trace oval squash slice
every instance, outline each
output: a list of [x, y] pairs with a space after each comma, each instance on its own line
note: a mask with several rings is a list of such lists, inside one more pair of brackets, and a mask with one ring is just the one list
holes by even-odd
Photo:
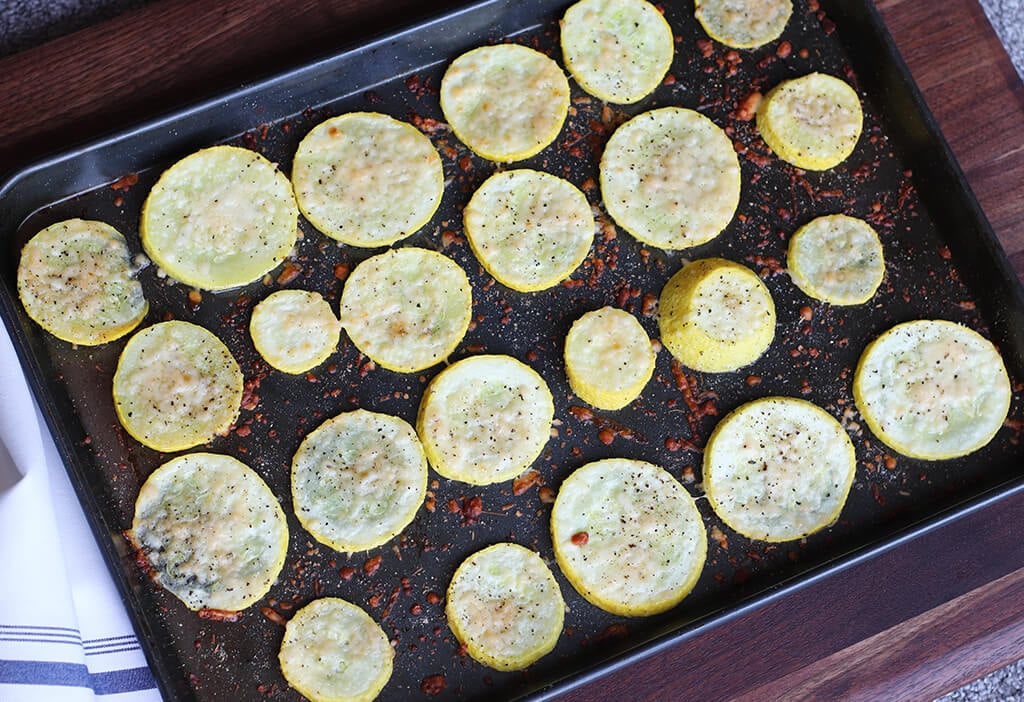
[[695, 586], [704, 567], [707, 550], [707, 538], [703, 520], [690, 493], [663, 468], [644, 461], [614, 458], [590, 463], [574, 471], [559, 488], [551, 516], [551, 530], [556, 559], [562, 571], [580, 594], [591, 603], [607, 611], [624, 616], [648, 616], [668, 610], [680, 602]]
[[916, 320], [895, 326], [871, 342], [862, 354], [855, 371], [853, 391], [856, 405], [873, 433], [894, 450], [908, 456], [930, 460], [948, 459], [969, 454], [989, 443], [1003, 425], [1009, 409], [1012, 391], [1003, 360], [995, 346], [975, 331], [961, 325], [943, 320]]
[[490, 667], [500, 670], [517, 670], [525, 668], [546, 654], [555, 646], [561, 633], [564, 616], [564, 603], [557, 583], [548, 567], [536, 553], [514, 543], [498, 543], [469, 556], [457, 569], [447, 589], [446, 614], [450, 628], [474, 659]]

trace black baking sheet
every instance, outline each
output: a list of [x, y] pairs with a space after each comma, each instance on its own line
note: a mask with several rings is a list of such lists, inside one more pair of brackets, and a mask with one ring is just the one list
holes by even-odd
[[[798, 2], [782, 39], [754, 51], [734, 51], [706, 39], [685, 2], [662, 5], [677, 40], [675, 63], [657, 92], [631, 108], [605, 105], [574, 86], [570, 119], [554, 145], [523, 164], [566, 177], [585, 191], [600, 217], [593, 252], [567, 285], [525, 295], [497, 285], [480, 269], [462, 235], [460, 207], [496, 166], [473, 155], [444, 128], [436, 93], [446, 62], [474, 46], [509, 40], [537, 47], [559, 60], [557, 20], [569, 4], [563, 0], [491, 0], [392, 34], [25, 168], [9, 178], [0, 190], [2, 312], [30, 381], [168, 700], [296, 699], [275, 664], [284, 619], [315, 596], [340, 596], [364, 607], [396, 642], [395, 672], [381, 699], [420, 699], [425, 678], [444, 676], [443, 699], [546, 697], [729, 619], [745, 610], [1021, 489], [1019, 475], [1024, 316], [1021, 287], [869, 2]], [[349, 556], [316, 544], [291, 515], [288, 471], [291, 455], [308, 432], [338, 412], [360, 407], [413, 419], [425, 384], [439, 369], [409, 376], [374, 368], [344, 338], [336, 354], [308, 375], [291, 377], [272, 370], [257, 356], [246, 331], [253, 304], [283, 286], [318, 290], [336, 305], [345, 272], [376, 251], [339, 246], [301, 221], [303, 237], [290, 263], [243, 289], [196, 297], [149, 266], [140, 274], [151, 308], [147, 323], [173, 318], [197, 322], [215, 331], [238, 358], [248, 385], [246, 405], [233, 432], [208, 447], [242, 458], [263, 476], [284, 504], [291, 530], [290, 555], [277, 585], [235, 623], [201, 619], [147, 579], [120, 534], [129, 524], [139, 485], [167, 456], [142, 447], [118, 427], [110, 398], [110, 380], [123, 340], [94, 348], [75, 348], [44, 333], [28, 320], [17, 301], [15, 276], [19, 250], [32, 233], [69, 216], [105, 220], [125, 233], [134, 252], [141, 252], [137, 228], [142, 201], [162, 169], [198, 148], [227, 142], [256, 149], [288, 171], [297, 141], [321, 119], [352, 110], [373, 110], [411, 121], [429, 134], [443, 157], [448, 182], [442, 207], [426, 228], [400, 243], [441, 250], [462, 265], [473, 282], [475, 323], [452, 359], [482, 352], [513, 354], [541, 372], [555, 395], [556, 432], [535, 467], [538, 480], [519, 493], [510, 482], [480, 489], [431, 475], [431, 499], [401, 536], [381, 548]], [[856, 443], [859, 472], [838, 524], [803, 541], [770, 546], [734, 534], [699, 500], [711, 536], [707, 566], [693, 594], [661, 616], [631, 619], [608, 615], [580, 598], [554, 565], [547, 525], [551, 505], [544, 500], [574, 468], [601, 457], [626, 456], [660, 463], [699, 496], [701, 447], [718, 418], [749, 399], [776, 394], [810, 398], [845, 423]], [[722, 255], [758, 270], [776, 299], [777, 339], [762, 359], [734, 374], [700, 374], [679, 367], [661, 350], [654, 378], [638, 401], [618, 412], [591, 411], [567, 390], [560, 344], [572, 320], [607, 303], [629, 309], [657, 339], [654, 299], [683, 260]], [[852, 368], [866, 343], [893, 324], [916, 318], [948, 318], [982, 331], [999, 346], [1015, 381], [1010, 420], [991, 444], [969, 457], [936, 463], [896, 456], [862, 428], [851, 398]], [[737, 216], [718, 239], [689, 251], [668, 252], [642, 246], [607, 220], [596, 185], [596, 163], [611, 130], [629, 116], [664, 104], [696, 108], [725, 129], [739, 150], [744, 186]], [[464, 656], [445, 624], [442, 597], [453, 570], [466, 556], [489, 544], [507, 539], [535, 548], [550, 563], [567, 602], [566, 628], [555, 650], [522, 673], [493, 672]], [[833, 171], [805, 174], [771, 156], [750, 121], [737, 120], [736, 107], [748, 94], [815, 70], [842, 76], [856, 87], [865, 107], [864, 133], [853, 156]], [[849, 309], [807, 299], [784, 271], [787, 236], [815, 216], [836, 212], [867, 218], [881, 234], [887, 262], [886, 280], [871, 302]], [[483, 513], [474, 518], [463, 508], [479, 497]]]

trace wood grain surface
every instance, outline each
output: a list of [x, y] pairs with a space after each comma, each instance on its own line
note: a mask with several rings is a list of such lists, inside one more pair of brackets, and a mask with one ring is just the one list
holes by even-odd
[[[926, 700], [1024, 655], [1024, 544], [1018, 525], [1024, 522], [1024, 497], [1015, 497], [904, 544], [879, 557], [767, 605], [695, 639], [648, 658], [568, 694], [568, 700], [776, 700]], [[140, 10], [0, 61], [0, 174], [40, 157], [308, 60], [429, 13], [435, 13], [460, 3], [404, 0], [253, 0], [243, 3], [218, 3], [205, 0], [162, 0]], [[879, 9], [1018, 274], [1024, 277], [1024, 88], [975, 0], [878, 0]]]
[[881, 0], [876, 3], [916, 81], [967, 177], [974, 192], [1009, 256], [1019, 276], [1024, 277], [1024, 91], [1024, 86], [978, 4], [973, 1], [943, 3], [940, 12], [920, 0]]
[[[759, 702], [766, 700], [814, 701], [858, 698], [872, 700], [932, 699], [959, 685], [968, 666], [983, 665], [986, 671], [1000, 667], [1005, 659], [1019, 657], [1024, 649], [1024, 623], [1013, 608], [1006, 608], [1006, 603], [1024, 598], [1024, 577], [1015, 572], [930, 610], [792, 673], [735, 698], [739, 702]], [[960, 612], [971, 612], [971, 617], [962, 617]]]

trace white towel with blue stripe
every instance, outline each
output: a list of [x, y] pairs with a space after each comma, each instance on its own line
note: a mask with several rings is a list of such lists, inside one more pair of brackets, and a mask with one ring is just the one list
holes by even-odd
[[124, 607], [83, 514], [62, 462], [32, 400], [6, 331], [0, 330], [0, 435], [24, 476], [0, 493], [0, 699], [4, 702], [155, 702], [161, 699]]

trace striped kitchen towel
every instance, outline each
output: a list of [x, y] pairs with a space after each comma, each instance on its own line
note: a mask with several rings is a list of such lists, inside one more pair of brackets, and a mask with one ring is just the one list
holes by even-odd
[[31, 397], [7, 334], [0, 329], [0, 435], [24, 476], [0, 493], [0, 698], [4, 702], [62, 702], [66, 701], [149, 702], [161, 699], [124, 607], [89, 528], [57, 452]]

